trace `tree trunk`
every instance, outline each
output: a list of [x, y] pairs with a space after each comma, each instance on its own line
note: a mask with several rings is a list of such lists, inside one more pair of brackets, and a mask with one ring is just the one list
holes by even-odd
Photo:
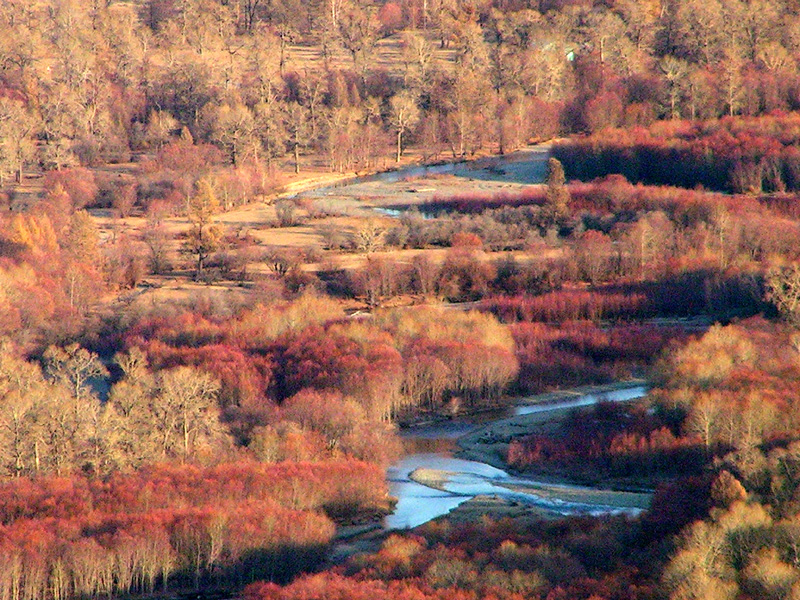
[[279, 62], [279, 71], [280, 75], [284, 75], [285, 65], [285, 55], [287, 43], [285, 32], [281, 31], [279, 35], [280, 44], [279, 45], [280, 49]]
[[402, 148], [401, 143], [402, 145], [402, 129], [398, 128], [397, 133], [397, 139], [396, 158], [396, 162], [399, 163], [400, 161]]
[[185, 463], [187, 459], [188, 455], [189, 441], [189, 436], [188, 417], [184, 412], [183, 418], [183, 422], [182, 426], [183, 432], [183, 457], [182, 462]]
[[202, 224], [199, 229], [198, 236], [197, 268], [196, 278], [199, 280], [202, 276], [204, 264], [203, 233]]

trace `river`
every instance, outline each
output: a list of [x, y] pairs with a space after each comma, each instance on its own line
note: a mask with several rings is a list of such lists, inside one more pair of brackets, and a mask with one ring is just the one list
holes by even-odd
[[[479, 495], [494, 495], [511, 501], [538, 507], [559, 515], [626, 513], [640, 512], [642, 508], [598, 502], [613, 495], [601, 494], [591, 502], [576, 501], [596, 494], [598, 490], [574, 485], [545, 483], [531, 478], [517, 477], [489, 464], [455, 457], [452, 453], [416, 453], [406, 455], [387, 470], [390, 494], [398, 499], [394, 512], [383, 520], [385, 530], [412, 528], [447, 513], [459, 505]], [[504, 192], [544, 181], [551, 145], [539, 144], [510, 154], [468, 161], [425, 166], [419, 165], [358, 177], [347, 178], [334, 183], [302, 191], [295, 195], [318, 200], [335, 197], [339, 209], [363, 207], [394, 217], [399, 216], [405, 207], [431, 197], [442, 190], [442, 180], [425, 181], [431, 176], [450, 175], [470, 181], [470, 189], [477, 185], [491, 186], [482, 191]], [[592, 405], [602, 401], [628, 401], [643, 397], [647, 389], [642, 385], [598, 393], [589, 393], [544, 404], [519, 404], [502, 413], [462, 418], [440, 425], [416, 427], [404, 432], [404, 437], [453, 440], [487, 426], [487, 418], [496, 422], [511, 418]]]
[[[558, 515], [638, 514], [642, 509], [626, 503], [607, 502], [609, 494], [601, 496], [606, 502], [584, 501], [599, 491], [592, 488], [565, 484], [553, 484], [525, 477], [517, 477], [488, 464], [456, 457], [451, 452], [407, 454], [387, 470], [390, 494], [398, 499], [394, 512], [384, 520], [385, 529], [399, 529], [412, 528], [446, 514], [459, 505], [479, 495], [488, 495], [539, 508]], [[646, 387], [639, 385], [610, 391], [590, 393], [545, 404], [520, 404], [512, 407], [489, 425], [521, 416], [594, 405], [601, 401], [625, 402], [637, 399], [646, 395]], [[487, 427], [487, 423], [465, 417], [442, 425], [412, 428], [404, 432], [404, 437], [432, 439], [454, 439]]]
[[361, 176], [344, 177], [338, 180], [318, 185], [312, 184], [307, 188], [300, 187], [285, 197], [300, 198], [311, 203], [321, 210], [330, 214], [369, 215], [377, 212], [384, 216], [398, 217], [406, 210], [414, 206], [420, 207], [433, 198], [477, 193], [492, 196], [498, 194], [517, 193], [532, 184], [539, 184], [545, 181], [550, 144], [541, 144], [500, 156], [486, 157], [474, 160], [430, 165], [412, 165], [393, 170]]
[[367, 175], [348, 177], [336, 182], [299, 192], [298, 196], [322, 195], [334, 191], [342, 192], [342, 188], [354, 186], [364, 183], [390, 183], [447, 174], [476, 179], [500, 179], [528, 184], [545, 182], [547, 160], [550, 156], [551, 144], [544, 143], [525, 148], [508, 154], [485, 157], [473, 160], [466, 160], [426, 165], [412, 165], [393, 170], [383, 171]]

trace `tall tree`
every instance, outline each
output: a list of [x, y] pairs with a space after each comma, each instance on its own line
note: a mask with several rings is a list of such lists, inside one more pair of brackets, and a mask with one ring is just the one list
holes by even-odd
[[174, 455], [186, 462], [203, 443], [209, 443], [222, 435], [219, 420], [219, 412], [215, 400], [220, 384], [206, 373], [190, 367], [178, 367], [158, 373], [157, 382], [157, 395], [152, 406], [162, 444], [162, 451], [165, 456]]
[[659, 68], [666, 81], [666, 89], [667, 103], [669, 107], [668, 113], [672, 119], [680, 117], [680, 101], [686, 92], [686, 79], [690, 72], [690, 67], [686, 61], [675, 57], [671, 55], [666, 55], [658, 62]]
[[308, 109], [300, 103], [295, 101], [291, 101], [286, 104], [284, 113], [286, 130], [289, 135], [287, 142], [290, 147], [294, 157], [294, 167], [295, 173], [300, 173], [300, 154], [302, 150], [310, 145], [312, 139], [311, 134], [310, 117]]
[[246, 158], [250, 157], [257, 160], [259, 156], [259, 140], [256, 134], [254, 114], [246, 105], [239, 103], [234, 104], [224, 104], [212, 110], [210, 129], [211, 140], [223, 147], [227, 151], [232, 165], [238, 165]]
[[213, 180], [208, 176], [198, 181], [195, 193], [190, 197], [187, 215], [190, 223], [190, 227], [184, 245], [184, 251], [195, 257], [195, 277], [199, 279], [204, 275], [205, 262], [212, 253], [218, 249], [222, 234], [221, 228], [213, 223], [213, 218], [219, 207], [219, 201]]
[[418, 122], [420, 118], [420, 111], [415, 98], [410, 92], [405, 90], [392, 97], [390, 104], [391, 108], [390, 121], [396, 133], [396, 162], [400, 162], [402, 151], [402, 141], [404, 133], [415, 126]]
[[65, 386], [73, 397], [77, 399], [82, 399], [94, 396], [91, 380], [108, 375], [108, 371], [102, 363], [97, 355], [81, 347], [76, 342], [65, 347], [50, 346], [45, 352], [43, 357], [46, 374], [57, 382]]
[[24, 167], [36, 156], [35, 135], [39, 128], [39, 121], [36, 115], [19, 100], [3, 97], [0, 101], [0, 185], [5, 175], [13, 174], [18, 184], [22, 181]]
[[380, 25], [371, 7], [361, 0], [354, 0], [346, 9], [337, 15], [338, 30], [342, 45], [351, 55], [355, 71], [365, 79], [365, 73], [368, 63], [368, 57], [376, 44]]
[[565, 182], [565, 172], [562, 164], [558, 159], [551, 157], [548, 161], [548, 166], [546, 180], [546, 203], [544, 207], [546, 226], [554, 226], [561, 222], [569, 213], [568, 205], [570, 200], [570, 194]]
[[41, 442], [41, 420], [39, 412], [39, 404], [47, 393], [47, 385], [38, 366], [19, 357], [8, 341], [2, 340], [0, 344], [0, 446], [3, 458], [0, 462], [3, 474], [17, 477], [38, 471], [37, 458], [37, 449]]

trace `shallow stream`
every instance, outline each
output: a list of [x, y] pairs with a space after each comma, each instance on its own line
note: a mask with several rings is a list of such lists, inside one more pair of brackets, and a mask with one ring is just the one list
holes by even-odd
[[[544, 509], [555, 514], [566, 515], [586, 514], [591, 515], [624, 513], [637, 514], [642, 510], [628, 506], [576, 501], [576, 497], [590, 496], [597, 491], [592, 488], [563, 484], [554, 485], [530, 478], [513, 476], [502, 470], [484, 463], [456, 458], [449, 452], [408, 454], [387, 470], [390, 494], [398, 499], [394, 512], [385, 518], [384, 525], [387, 529], [412, 528], [445, 514], [461, 504], [479, 495], [488, 495]], [[602, 401], [622, 402], [642, 398], [647, 391], [643, 385], [601, 393], [591, 393], [546, 404], [512, 406], [505, 414], [496, 415], [496, 420], [522, 415], [589, 406]], [[455, 439], [485, 425], [473, 419], [461, 419], [442, 425], [413, 428], [404, 433], [405, 437], [418, 437], [428, 439]]]

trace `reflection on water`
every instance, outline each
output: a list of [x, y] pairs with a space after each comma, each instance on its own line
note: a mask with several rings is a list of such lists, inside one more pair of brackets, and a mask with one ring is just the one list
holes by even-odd
[[[483, 463], [456, 458], [448, 453], [416, 453], [408, 455], [387, 470], [390, 494], [398, 499], [395, 511], [384, 520], [386, 529], [412, 528], [445, 514], [464, 502], [478, 495], [491, 495], [545, 509], [563, 515], [588, 514], [592, 515], [622, 513], [635, 514], [641, 510], [627, 507], [583, 503], [565, 500], [574, 491], [591, 491], [591, 488], [567, 485], [549, 486], [547, 495], [537, 495], [536, 490], [520, 491], [520, 488], [534, 488], [543, 484], [532, 479], [512, 476], [504, 471]], [[643, 385], [609, 392], [591, 394], [543, 405], [520, 405], [495, 418], [523, 415], [592, 405], [602, 401], [621, 402], [643, 397], [647, 391]], [[429, 439], [454, 439], [480, 426], [474, 422], [462, 420], [450, 423], [412, 429], [404, 435]], [[442, 476], [435, 489], [411, 480], [410, 473], [421, 468], [441, 472]], [[563, 497], [559, 497], [558, 490], [563, 491]]]

